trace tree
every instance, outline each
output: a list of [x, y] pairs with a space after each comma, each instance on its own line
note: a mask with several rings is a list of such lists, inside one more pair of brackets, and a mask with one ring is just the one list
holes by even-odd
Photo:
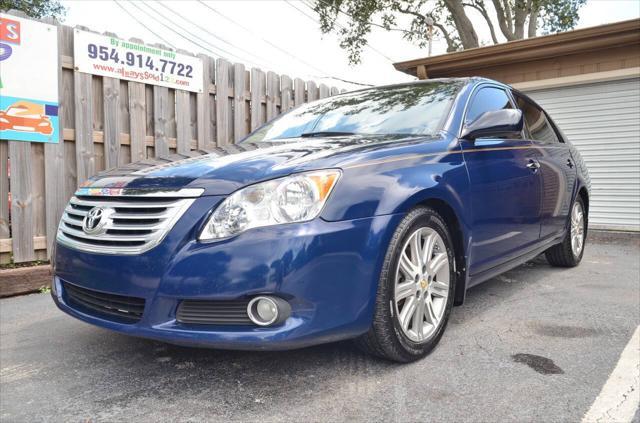
[[[390, 31], [398, 31], [403, 33], [403, 38], [424, 48], [428, 41], [428, 18], [433, 19], [434, 36], [440, 36], [446, 41], [449, 52], [472, 48], [480, 46], [480, 42], [469, 12], [477, 13], [483, 25], [487, 26], [494, 44], [500, 43], [495, 25], [507, 41], [537, 36], [539, 29], [544, 33], [554, 33], [574, 28], [578, 20], [578, 12], [587, 0], [332, 0], [315, 0], [314, 8], [320, 19], [320, 28], [323, 33], [335, 32], [340, 38], [340, 46], [348, 52], [349, 63], [358, 64], [362, 48], [367, 44], [367, 37], [374, 26]], [[399, 16], [411, 19], [405, 29], [398, 26]], [[349, 25], [338, 24], [338, 18], [347, 18]], [[496, 13], [492, 20], [492, 12]]]
[[63, 18], [66, 13], [65, 7], [61, 4], [59, 0], [0, 0], [0, 10], [7, 11], [12, 9], [19, 10], [25, 13], [30, 17], [40, 19], [46, 17], [51, 17], [60, 20]]

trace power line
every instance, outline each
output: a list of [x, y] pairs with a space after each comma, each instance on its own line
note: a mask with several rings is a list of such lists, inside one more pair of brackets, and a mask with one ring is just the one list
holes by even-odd
[[358, 82], [350, 81], [340, 78], [328, 75], [327, 73], [313, 65], [299, 58], [287, 51], [283, 49], [241, 24], [223, 14], [201, 0], [197, 1], [216, 14], [253, 35], [259, 38], [263, 41], [284, 54], [324, 75], [328, 78], [337, 80], [351, 84], [363, 86], [373, 86], [371, 85]]
[[[392, 63], [395, 61], [393, 60], [377, 49], [372, 46], [369, 42], [365, 40], [365, 44], [367, 47]], [[287, 4], [294, 8], [314, 22], [319, 23], [316, 19], [297, 7], [297, 6], [288, 0], [285, 0]], [[301, 3], [308, 8], [315, 12], [313, 8], [303, 0]], [[346, 30], [342, 25], [336, 22], [336, 25], [340, 28]]]
[[[311, 20], [315, 23], [318, 23], [318, 21], [313, 17], [307, 14], [307, 13], [300, 9], [291, 2], [287, 0], [284, 1], [289, 5]], [[302, 2], [303, 4], [305, 3], [303, 2]]]
[[[214, 45], [185, 29], [185, 32], [190, 35], [209, 45], [210, 47], [205, 46], [185, 36], [170, 26], [159, 20], [157, 20], [158, 23], [173, 33], [183, 38], [190, 43], [195, 45], [204, 50], [216, 56], [223, 56], [228, 55], [236, 57], [234, 54]], [[147, 5], [149, 8], [151, 10], [162, 18], [171, 22], [171, 20], [167, 18], [159, 12], [155, 10]], [[143, 9], [134, 2], [131, 2], [132, 5], [143, 13], [147, 13]], [[223, 52], [222, 55], [220, 52], [212, 50], [212, 48], [219, 50]]]
[[[173, 14], [174, 14], [181, 18], [185, 21], [212, 37], [215, 38], [228, 45], [247, 54], [255, 59], [259, 61], [263, 61], [272, 65], [274, 65], [274, 63], [263, 57], [255, 54], [234, 44], [219, 36], [211, 32], [189, 19], [185, 17], [176, 11], [171, 9], [165, 5], [161, 2], [155, 2], [159, 5], [166, 9]], [[239, 55], [234, 57], [240, 57]]]
[[273, 43], [261, 36], [257, 34], [250, 29], [230, 18], [213, 8], [209, 5], [201, 0], [197, 1], [213, 12], [232, 23], [253, 35], [259, 38], [264, 42], [275, 48], [290, 57], [321, 73], [326, 73], [313, 65], [301, 60], [287, 51], [281, 48], [277, 45]]
[[148, 31], [162, 41], [167, 45], [175, 50], [176, 48], [164, 38], [148, 27], [141, 21], [132, 14], [125, 8], [120, 4], [118, 0], [114, 0], [116, 5], [120, 7], [123, 11]]

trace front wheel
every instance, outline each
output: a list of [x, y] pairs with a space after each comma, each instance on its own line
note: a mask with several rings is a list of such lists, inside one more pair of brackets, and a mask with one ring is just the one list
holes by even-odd
[[395, 232], [388, 248], [379, 281], [373, 324], [369, 331], [357, 341], [358, 345], [367, 352], [391, 360], [401, 362], [410, 362], [425, 356], [437, 345], [444, 331], [453, 305], [455, 282], [455, 257], [449, 231], [444, 221], [433, 209], [422, 207], [413, 210], [402, 220]]
[[562, 243], [556, 245], [547, 250], [545, 253], [547, 260], [551, 265], [561, 267], [574, 267], [578, 265], [582, 259], [584, 252], [584, 247], [586, 242], [587, 218], [584, 205], [582, 198], [578, 196], [574, 202], [571, 212], [569, 225], [570, 229], [567, 233]]

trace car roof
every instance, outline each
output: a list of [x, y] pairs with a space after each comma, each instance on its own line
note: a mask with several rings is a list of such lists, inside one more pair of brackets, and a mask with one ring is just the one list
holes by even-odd
[[481, 83], [490, 83], [499, 85], [505, 87], [512, 88], [501, 82], [484, 77], [472, 76], [470, 77], [460, 77], [438, 78], [419, 80], [407, 82], [369, 87], [347, 92], [342, 94], [347, 94], [375, 89], [386, 89], [401, 88], [433, 83], [463, 83], [466, 85], [473, 85]]

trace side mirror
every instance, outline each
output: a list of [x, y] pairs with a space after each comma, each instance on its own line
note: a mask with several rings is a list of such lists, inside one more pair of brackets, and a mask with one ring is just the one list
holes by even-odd
[[523, 128], [523, 115], [521, 110], [515, 109], [502, 109], [500, 110], [486, 112], [481, 115], [474, 121], [464, 127], [462, 133], [461, 138], [471, 140], [484, 137], [497, 137], [519, 135]]

